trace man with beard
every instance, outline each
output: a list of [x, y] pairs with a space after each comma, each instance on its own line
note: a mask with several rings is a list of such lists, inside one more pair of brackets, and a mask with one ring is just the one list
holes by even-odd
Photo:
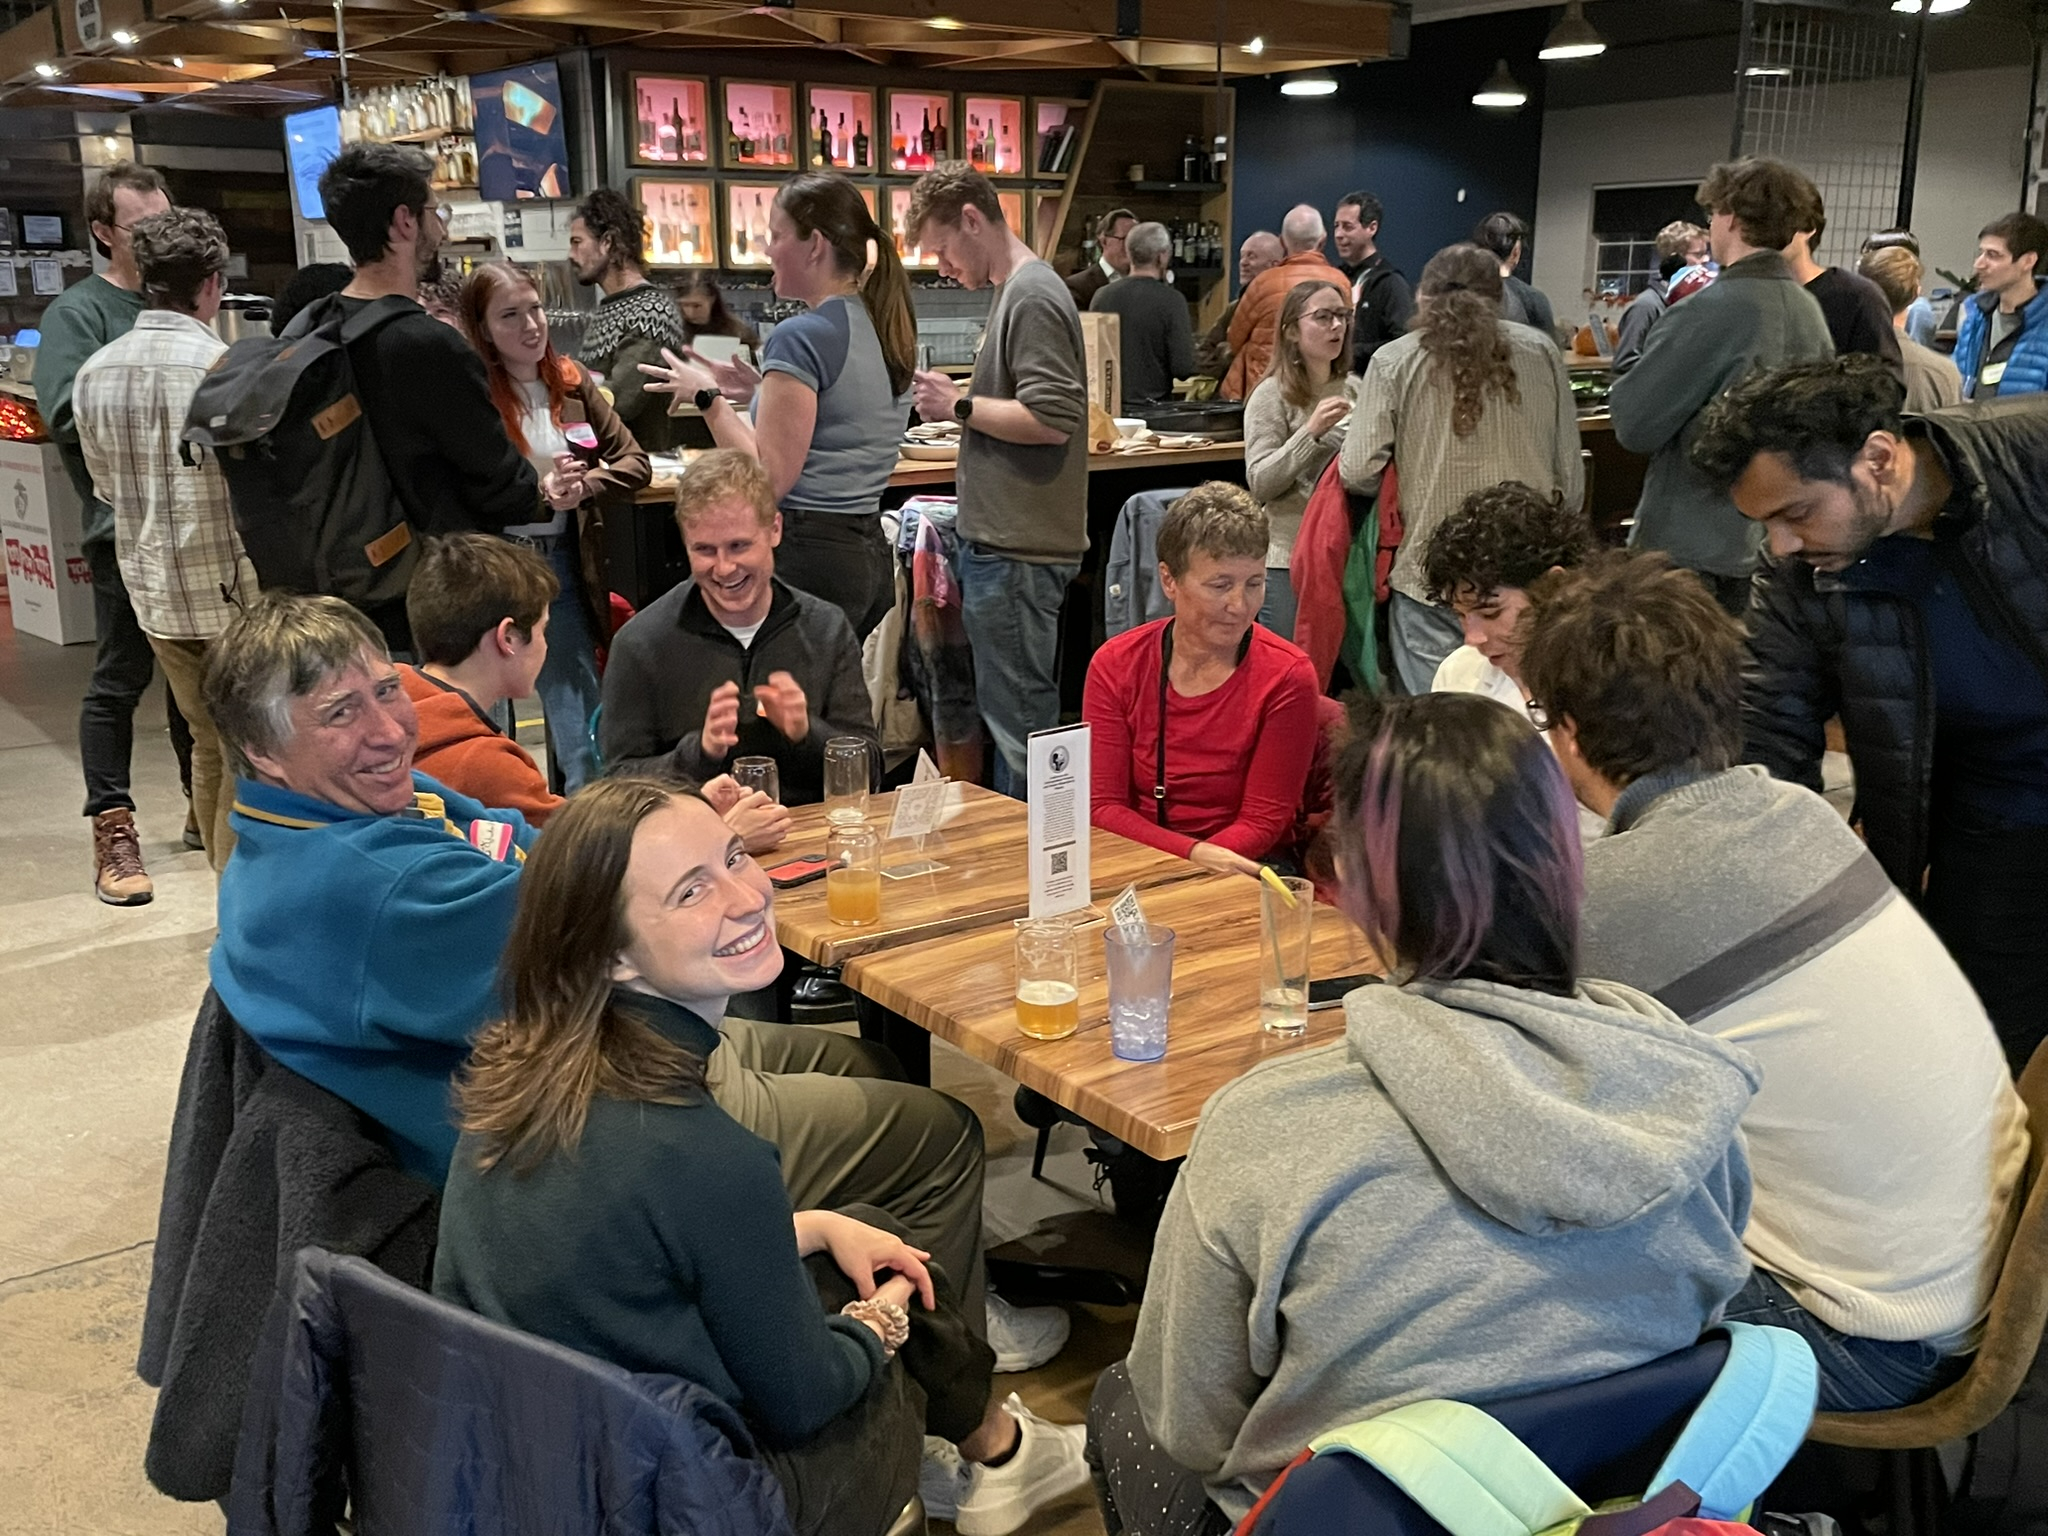
[[664, 348], [680, 354], [687, 344], [674, 293], [665, 286], [649, 283], [643, 267], [643, 224], [638, 210], [618, 190], [600, 187], [578, 203], [569, 226], [568, 258], [579, 282], [601, 290], [597, 312], [585, 332], [579, 356], [586, 368], [601, 376], [618, 414], [643, 448], [662, 452], [674, 446], [675, 436], [666, 396], [646, 393], [639, 363], [662, 365]]
[[1818, 790], [1826, 721], [1839, 713], [1856, 776], [1855, 818], [1878, 864], [1923, 911], [1979, 993], [2017, 1075], [2048, 1030], [2048, 406], [2026, 399], [1902, 418], [1903, 388], [1879, 360], [1861, 355], [1780, 369], [1738, 385], [1706, 412], [1692, 462], [1767, 534], [1772, 563], [1754, 580], [1744, 704], [1747, 759]]
[[[343, 241], [357, 269], [350, 284], [320, 307], [335, 305], [350, 319], [381, 299], [400, 298], [408, 303], [348, 347], [360, 399], [397, 496], [416, 535], [490, 530], [546, 519], [535, 470], [510, 441], [489, 392], [483, 362], [460, 332], [433, 319], [419, 303], [421, 284], [439, 282], [447, 212], [430, 187], [431, 160], [414, 146], [359, 143], [343, 147], [319, 180], [329, 224]], [[397, 639], [383, 615], [376, 615], [389, 638]]]

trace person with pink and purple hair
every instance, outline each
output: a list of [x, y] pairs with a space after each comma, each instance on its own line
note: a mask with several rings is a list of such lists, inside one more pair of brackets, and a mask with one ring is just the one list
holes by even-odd
[[1581, 854], [1571, 794], [1555, 756], [1521, 713], [1480, 695], [1443, 693], [1363, 702], [1336, 775], [1341, 902], [1388, 961], [1389, 980], [1348, 994], [1344, 1039], [1262, 1064], [1211, 1098], [1161, 1221], [1131, 1355], [1100, 1378], [1090, 1410], [1089, 1456], [1108, 1529], [1140, 1536], [1222, 1536], [1312, 1436], [1421, 1398], [1484, 1403], [1613, 1374], [1692, 1344], [1749, 1276], [1740, 1236], [1750, 1208], [1750, 1170], [1736, 1129], [1761, 1077], [1744, 1051], [1688, 1027], [1644, 992], [1577, 974]]

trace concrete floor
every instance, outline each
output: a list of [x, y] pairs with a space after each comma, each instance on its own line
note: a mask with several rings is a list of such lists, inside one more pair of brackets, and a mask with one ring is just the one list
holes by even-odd
[[[156, 1395], [133, 1375], [169, 1128], [187, 1036], [206, 983], [206, 955], [213, 937], [213, 879], [203, 856], [180, 846], [185, 813], [158, 686], [139, 713], [132, 777], [145, 858], [157, 888], [152, 905], [122, 910], [100, 904], [92, 893], [90, 828], [82, 816], [76, 721], [93, 647], [57, 647], [16, 633], [0, 600], [0, 1363], [0, 1536], [77, 1532], [100, 1536], [219, 1536], [223, 1523], [215, 1507], [174, 1503], [147, 1485], [140, 1466]], [[1030, 1134], [1010, 1113], [1007, 1080], [941, 1044], [935, 1050], [935, 1082], [977, 1108], [989, 1132], [989, 1240], [1002, 1243], [1051, 1221], [1075, 1249], [1130, 1271], [1143, 1261], [1091, 1197], [1077, 1131], [1061, 1129], [1043, 1184], [1028, 1178]], [[1054, 1420], [1079, 1421], [1096, 1371], [1125, 1353], [1135, 1313], [1078, 1311], [1070, 1348], [1045, 1371], [998, 1379]], [[1046, 1536], [1096, 1536], [1103, 1527], [1085, 1492], [1044, 1512], [1028, 1529]]]

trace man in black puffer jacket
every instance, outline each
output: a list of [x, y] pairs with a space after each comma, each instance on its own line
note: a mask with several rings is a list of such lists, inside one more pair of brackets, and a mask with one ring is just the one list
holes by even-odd
[[1757, 375], [1712, 407], [1693, 450], [1695, 465], [1767, 531], [1772, 562], [1754, 578], [1745, 698], [1746, 758], [1818, 790], [1826, 721], [1840, 714], [1857, 780], [1854, 816], [1879, 864], [1923, 910], [1981, 996], [2017, 1074], [2048, 1030], [2048, 400], [2032, 397], [1902, 418], [1902, 387], [1873, 359], [1850, 357]]

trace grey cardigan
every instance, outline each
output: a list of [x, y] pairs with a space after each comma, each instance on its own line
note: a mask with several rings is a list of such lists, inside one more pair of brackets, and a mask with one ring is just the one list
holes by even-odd
[[1613, 384], [1608, 403], [1616, 439], [1624, 449], [1651, 456], [1630, 540], [1632, 547], [1666, 551], [1678, 565], [1719, 576], [1745, 576], [1753, 569], [1762, 540], [1761, 528], [1744, 520], [1729, 497], [1710, 486], [1688, 457], [1706, 405], [1753, 371], [1832, 357], [1833, 346], [1823, 312], [1776, 252], [1759, 252], [1725, 267], [1712, 285], [1669, 307], [1650, 331], [1639, 360]]
[[[1248, 488], [1269, 516], [1269, 541], [1265, 565], [1278, 570], [1288, 567], [1295, 538], [1308, 501], [1320, 476], [1345, 443], [1348, 415], [1320, 437], [1310, 437], [1304, 428], [1314, 408], [1301, 409], [1285, 399], [1278, 378], [1270, 373], [1253, 390], [1244, 412], [1245, 465]], [[1355, 399], [1355, 383], [1340, 373], [1334, 373], [1325, 392], [1342, 392]]]

